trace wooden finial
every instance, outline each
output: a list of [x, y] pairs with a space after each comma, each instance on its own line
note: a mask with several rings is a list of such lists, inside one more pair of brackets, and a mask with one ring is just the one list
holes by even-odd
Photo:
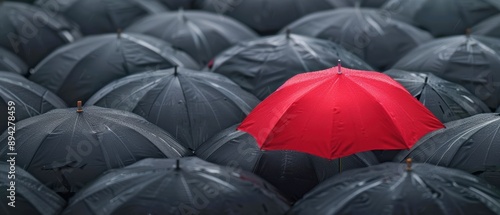
[[407, 171], [411, 171], [412, 169], [412, 158], [407, 158], [409, 159], [406, 159], [407, 166], [406, 169]]
[[82, 101], [77, 101], [77, 111], [75, 112], [80, 113], [84, 112], [83, 111], [82, 105]]

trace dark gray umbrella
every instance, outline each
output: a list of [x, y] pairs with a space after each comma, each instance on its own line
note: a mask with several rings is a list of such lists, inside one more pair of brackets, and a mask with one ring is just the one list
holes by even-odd
[[251, 92], [259, 98], [264, 99], [272, 93], [290, 78], [297, 74], [301, 73], [321, 70], [333, 67], [337, 65], [340, 58], [342, 61], [342, 65], [346, 67], [363, 70], [372, 70], [372, 68], [357, 57], [336, 44], [329, 41], [290, 34], [267, 37], [247, 42], [241, 43], [223, 52], [214, 59], [213, 65], [209, 65], [210, 71], [225, 75], [249, 92]]
[[185, 9], [191, 9], [194, 0], [158, 0], [168, 8], [172, 10]]
[[[191, 154], [168, 134], [139, 116], [128, 112], [98, 107], [87, 107], [83, 109], [72, 108], [66, 109], [58, 109], [16, 123], [15, 142], [16, 164], [29, 172], [47, 186], [62, 195], [68, 197], [107, 170], [126, 166], [144, 158], [177, 158]], [[0, 155], [9, 152], [7, 145], [9, 133], [5, 132], [0, 137]]]
[[487, 36], [491, 37], [500, 38], [500, 14], [491, 17], [479, 23], [472, 28], [471, 31], [473, 34]]
[[226, 128], [242, 121], [255, 106], [260, 102], [256, 97], [242, 89], [224, 76], [212, 73], [195, 71], [181, 68], [168, 70], [143, 73], [129, 76], [108, 85], [94, 95], [86, 104], [130, 111], [136, 113], [170, 133], [186, 147], [193, 150], [213, 135]]
[[342, 46], [347, 50], [356, 55], [380, 71], [388, 69], [404, 55], [417, 46], [432, 39], [430, 34], [405, 23], [388, 18], [386, 14], [381, 11], [373, 9], [357, 8], [344, 8], [315, 13], [305, 17], [287, 26], [282, 32], [289, 30], [293, 33], [319, 38], [331, 40]]
[[489, 114], [481, 114], [460, 120], [450, 122], [445, 124], [446, 128], [431, 133], [425, 136], [414, 145], [410, 150], [401, 152], [395, 159], [396, 162], [403, 161], [407, 158], [411, 158], [416, 162], [423, 162], [463, 170], [483, 178], [500, 189], [500, 114], [495, 113]]
[[363, 152], [339, 159], [331, 160], [326, 159], [300, 152], [280, 150], [264, 151], [260, 149], [255, 139], [249, 134], [236, 130], [237, 126], [232, 126], [213, 137], [198, 148], [195, 152], [196, 156], [214, 163], [253, 172], [268, 181], [280, 190], [282, 194], [291, 201], [295, 201], [299, 199], [306, 193], [318, 184], [328, 178], [345, 170], [370, 166], [378, 163], [376, 157], [370, 152]]
[[19, 58], [15, 55], [11, 53], [11, 52], [0, 47], [0, 71], [13, 72], [18, 74], [25, 75], [28, 73], [28, 66]]
[[500, 40], [481, 36], [472, 36], [456, 36], [438, 39], [422, 45], [410, 52], [394, 65], [393, 69], [397, 69], [411, 71], [424, 71], [433, 73], [442, 78], [455, 83], [460, 84], [483, 101], [493, 110], [500, 105], [500, 68]]
[[109, 171], [77, 194], [71, 201], [63, 214], [72, 215], [88, 215], [97, 214], [101, 215], [142, 214], [171, 214], [175, 215], [188, 214], [210, 215], [237, 214], [262, 214], [279, 215], [285, 213], [289, 207], [282, 197], [276, 193], [274, 188], [269, 184], [253, 174], [243, 171], [236, 171], [228, 167], [223, 167], [203, 161], [198, 158], [192, 157], [180, 159], [146, 159], [121, 169]]
[[74, 41], [81, 36], [75, 25], [71, 24], [62, 17], [48, 11], [43, 10], [37, 7], [22, 3], [8, 2], [0, 2], [0, 32], [2, 32], [2, 37], [0, 37], [0, 47], [4, 48], [20, 57], [23, 61], [27, 63], [29, 67], [33, 67], [54, 50], [60, 46]]
[[[41, 183], [35, 178], [19, 167], [6, 162], [4, 161], [9, 160], [9, 156], [7, 155], [5, 160], [0, 161], [0, 188], [2, 191], [2, 199], [0, 207], [0, 213], [4, 215], [52, 215], [59, 214], [63, 209], [66, 204], [65, 200]], [[14, 208], [8, 203], [13, 202]], [[14, 183], [12, 187], [10, 183]], [[14, 163], [16, 162], [8, 161]]]
[[152, 14], [157, 14], [167, 11], [167, 8], [157, 0], [86, 0], [82, 1], [76, 0], [37, 0], [35, 4], [42, 8], [65, 16], [79, 25], [81, 30], [84, 35], [99, 34], [116, 32], [119, 29], [123, 29], [142, 17]]
[[432, 34], [437, 37], [464, 34], [467, 29], [472, 27], [483, 20], [493, 15], [500, 13], [500, 1], [496, 0], [417, 0], [390, 0], [381, 8], [391, 17], [409, 23], [428, 31]]
[[436, 215], [469, 214], [495, 215], [500, 214], [500, 191], [478, 178], [461, 171], [424, 164], [414, 164], [410, 166], [404, 164], [387, 163], [369, 167], [347, 171], [322, 183], [309, 193], [292, 208], [287, 214], [292, 215], [309, 215], [313, 214], [332, 215], [358, 215], [377, 214], [412, 215]]
[[53, 53], [37, 66], [32, 72], [29, 79], [45, 87], [58, 95], [69, 105], [74, 106], [78, 100], [86, 101], [90, 96], [109, 83], [113, 81], [131, 74], [147, 71], [170, 68], [177, 66], [197, 69], [200, 67], [193, 59], [183, 52], [175, 49], [169, 44], [153, 37], [137, 34], [108, 34], [103, 35], [87, 37], [67, 46], [59, 49]]
[[[4, 132], [8, 126], [8, 116], [14, 116], [16, 121], [10, 121], [14, 123], [18, 121], [44, 113], [57, 108], [66, 108], [65, 103], [58, 97], [43, 87], [36, 84], [17, 74], [6, 72], [0, 72], [0, 133]], [[9, 102], [13, 102], [10, 105]], [[8, 114], [10, 110], [11, 114]]]
[[189, 54], [202, 65], [206, 65], [215, 55], [239, 42], [256, 38], [258, 36], [245, 26], [230, 18], [205, 12], [195, 11], [189, 11], [185, 12], [180, 9], [178, 12], [166, 13], [146, 17], [138, 21], [125, 30], [129, 32], [141, 33], [154, 36], [170, 43]]
[[430, 73], [411, 72], [393, 69], [386, 72], [385, 73], [400, 83], [416, 98], [422, 103], [442, 122], [446, 122], [466, 118], [477, 114], [490, 112], [488, 106], [462, 86], [442, 79]]
[[378, 8], [384, 5], [385, 3], [389, 1], [390, 0], [324, 0], [331, 4], [336, 8], [345, 7], [365, 7]]

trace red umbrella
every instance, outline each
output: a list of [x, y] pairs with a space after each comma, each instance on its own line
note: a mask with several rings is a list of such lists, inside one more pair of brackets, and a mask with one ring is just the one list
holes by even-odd
[[376, 150], [410, 149], [421, 137], [430, 132], [445, 127], [442, 123], [427, 109], [407, 92], [405, 88], [385, 74], [344, 68], [340, 66], [321, 71], [299, 74], [290, 79], [275, 92], [257, 106], [248, 116], [238, 128], [254, 136], [262, 150], [293, 150], [307, 153], [330, 159], [340, 158], [363, 151]]

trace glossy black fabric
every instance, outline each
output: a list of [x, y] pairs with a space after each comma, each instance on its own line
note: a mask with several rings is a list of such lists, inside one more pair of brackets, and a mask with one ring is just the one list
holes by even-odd
[[[82, 113], [77, 113], [75, 108], [53, 110], [47, 113], [24, 120], [16, 123], [16, 164], [30, 173], [48, 187], [63, 195], [68, 195], [76, 192], [87, 183], [93, 180], [102, 173], [110, 169], [123, 167], [145, 158], [177, 158], [191, 154], [168, 134], [139, 116], [128, 112], [97, 107], [85, 107]], [[0, 154], [5, 154], [7, 150], [8, 133], [4, 132], [0, 137]]]
[[107, 84], [113, 81], [131, 74], [154, 70], [171, 68], [175, 66], [186, 67], [194, 69], [199, 69], [198, 64], [189, 56], [183, 52], [174, 48], [169, 44], [156, 38], [144, 35], [134, 34], [105, 34], [107, 35], [91, 36], [87, 37], [67, 46], [61, 48], [54, 52], [37, 66], [32, 72], [29, 79], [45, 87], [58, 95], [70, 106], [75, 106], [78, 100], [86, 101], [96, 92]]
[[288, 30], [294, 33], [319, 38], [331, 40], [342, 46], [347, 50], [356, 55], [378, 70], [383, 71], [391, 67], [395, 63], [405, 54], [419, 45], [432, 39], [430, 34], [405, 23], [392, 19], [381, 11], [373, 9], [353, 8], [341, 8], [343, 9], [332, 10], [316, 13], [302, 18], [284, 28], [282, 34]]
[[459, 85], [442, 79], [430, 73], [411, 72], [399, 70], [390, 70], [385, 73], [400, 83], [416, 98], [436, 116], [443, 123], [465, 118], [478, 114], [491, 112], [486, 104], [463, 87]]
[[11, 105], [14, 109], [11, 108], [12, 113], [16, 118], [15, 122], [41, 114], [57, 108], [66, 108], [65, 103], [58, 97], [43, 87], [36, 84], [17, 74], [5, 72], [0, 72], [0, 134], [6, 130], [8, 125], [7, 120], [9, 115], [8, 104], [9, 100], [15, 103]]
[[279, 215], [285, 213], [289, 207], [282, 197], [277, 194], [272, 186], [253, 174], [243, 171], [236, 171], [229, 167], [223, 167], [203, 161], [198, 158], [192, 157], [180, 159], [146, 159], [124, 168], [110, 171], [81, 191], [72, 199], [63, 214], [72, 215], [86, 215], [97, 214], [101, 215], [144, 214], [197, 214], [202, 215], [245, 214]]
[[500, 191], [478, 178], [461, 171], [424, 164], [413, 164], [411, 170], [407, 170], [407, 164], [386, 163], [370, 167], [347, 171], [324, 182], [309, 193], [286, 214], [293, 215], [309, 215], [313, 214], [332, 215], [358, 215], [377, 214], [400, 215], [445, 215], [458, 214], [493, 215], [500, 214]]
[[437, 37], [456, 35], [464, 35], [467, 29], [473, 27], [474, 25], [491, 16], [500, 13], [500, 1], [496, 0], [390, 0], [381, 8], [391, 17], [414, 25], [428, 31]]
[[291, 201], [296, 201], [318, 184], [330, 177], [346, 170], [374, 165], [378, 163], [376, 157], [370, 152], [360, 153], [339, 159], [330, 160], [307, 154], [301, 152], [280, 150], [272, 151], [262, 151], [253, 137], [247, 133], [236, 130], [237, 126], [232, 126], [221, 132], [200, 146], [195, 152], [196, 156], [214, 163], [253, 172], [266, 180], [275, 186], [286, 197]]
[[41, 9], [37, 7], [22, 3], [12, 2], [0, 2], [0, 31], [2, 35], [0, 38], [0, 47], [4, 48], [20, 57], [30, 68], [34, 67], [44, 58], [57, 48], [68, 43], [71, 43], [82, 36], [75, 25], [69, 22], [61, 16]]
[[474, 36], [456, 36], [438, 39], [424, 44], [413, 50], [405, 56], [392, 67], [396, 69], [411, 71], [419, 71], [430, 72], [442, 78], [455, 83], [460, 84], [483, 101], [493, 110], [500, 105], [500, 68], [500, 40], [486, 37], [473, 35]]
[[498, 38], [500, 39], [500, 14], [491, 17], [479, 23], [472, 28], [471, 31], [473, 34], [486, 36]]
[[0, 71], [12, 72], [17, 74], [26, 75], [28, 72], [28, 67], [20, 58], [13, 54], [11, 52], [0, 47]]
[[119, 29], [123, 29], [127, 27], [135, 21], [147, 15], [162, 13], [167, 11], [167, 8], [157, 0], [83, 0], [37, 0], [35, 4], [40, 7], [58, 14], [61, 14], [78, 24], [80, 29], [84, 35], [91, 35], [117, 32]]
[[[60, 197], [55, 193], [41, 183], [35, 178], [18, 166], [15, 167], [14, 173], [9, 173], [11, 166], [5, 162], [9, 157], [5, 156], [0, 163], [0, 187], [3, 199], [2, 197], [0, 208], [0, 214], [5, 215], [50, 215], [59, 214], [63, 209], [66, 204], [65, 200]], [[11, 193], [6, 189], [11, 189], [10, 184], [12, 180], [14, 182], [15, 194], [15, 208], [8, 205], [11, 200], [7, 197]], [[8, 176], [12, 176], [14, 174], [15, 178], [9, 179]]]
[[431, 133], [425, 136], [408, 151], [404, 151], [395, 158], [396, 162], [402, 162], [407, 158], [411, 158], [416, 162], [421, 162], [463, 170], [483, 178], [500, 189], [500, 114], [496, 113], [489, 114], [481, 114], [460, 120], [450, 122], [445, 124], [446, 128]]
[[253, 95], [245, 91], [224, 76], [212, 73], [179, 68], [161, 71], [143, 73], [127, 77], [110, 84], [97, 93], [89, 100], [88, 104], [134, 112], [170, 133], [186, 147], [193, 150], [209, 138], [222, 130], [243, 120], [260, 101]]
[[205, 12], [197, 11], [186, 11], [180, 10], [176, 12], [166, 13], [146, 17], [136, 22], [125, 30], [128, 32], [140, 33], [153, 36], [161, 39], [170, 43], [174, 46], [190, 54], [196, 61], [202, 65], [206, 65], [216, 55], [226, 49], [239, 42], [257, 38], [256, 34], [244, 25], [230, 18]]
[[216, 57], [212, 65], [209, 70], [216, 73], [222, 74], [228, 77], [239, 85], [244, 89], [252, 93], [262, 100], [271, 94], [290, 78], [297, 74], [301, 73], [321, 70], [333, 67], [337, 65], [340, 58], [342, 61], [342, 66], [355, 69], [364, 70], [373, 70], [370, 66], [360, 59], [333, 42], [297, 35], [289, 34], [291, 35], [278, 35], [241, 43], [225, 51]]

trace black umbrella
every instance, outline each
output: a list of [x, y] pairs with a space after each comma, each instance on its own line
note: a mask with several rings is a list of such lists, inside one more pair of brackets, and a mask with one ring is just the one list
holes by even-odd
[[190, 9], [192, 6], [194, 0], [158, 0], [168, 8], [172, 10], [185, 9]]
[[2, 199], [0, 207], [0, 213], [4, 215], [50, 215], [59, 214], [63, 209], [66, 203], [62, 198], [38, 181], [38, 180], [22, 169], [14, 165], [16, 161], [11, 161], [10, 160], [7, 154], [6, 159], [0, 162], [0, 189], [2, 189]]
[[2, 32], [2, 37], [0, 37], [0, 46], [19, 56], [28, 66], [33, 67], [51, 52], [60, 46], [72, 42], [81, 36], [75, 25], [71, 24], [62, 17], [48, 11], [43, 10], [37, 7], [22, 3], [8, 2], [0, 2], [0, 32]]
[[463, 86], [487, 104], [493, 110], [500, 105], [500, 65], [500, 40], [481, 36], [474, 36], [456, 36], [438, 39], [422, 45], [410, 52], [394, 65], [393, 69], [397, 69], [411, 71], [422, 71], [431, 72], [440, 77]]
[[110, 84], [94, 95], [86, 104], [130, 111], [136, 113], [170, 133], [186, 147], [193, 150], [209, 138], [222, 130], [243, 120], [246, 116], [259, 102], [257, 98], [242, 89], [230, 80], [221, 75], [207, 72], [202, 72], [179, 68], [169, 70], [150, 72], [129, 76]]
[[141, 33], [157, 37], [171, 43], [176, 47], [188, 53], [202, 65], [206, 65], [213, 57], [222, 51], [239, 42], [256, 38], [256, 34], [246, 27], [232, 19], [223, 16], [197, 11], [190, 11], [186, 12], [179, 10], [178, 12], [166, 13], [145, 17], [127, 28], [127, 32], [132, 32]]
[[340, 9], [315, 13], [298, 20], [286, 27], [284, 31], [289, 30], [294, 33], [319, 38], [331, 40], [344, 47], [345, 49], [358, 56], [372, 66], [381, 71], [389, 68], [405, 54], [419, 45], [432, 39], [431, 35], [408, 24], [388, 18], [386, 14], [378, 10], [373, 9], [355, 8], [344, 8]]
[[500, 38], [500, 13], [499, 15], [493, 16], [479, 23], [472, 28], [471, 31], [474, 34], [492, 37], [499, 38]]
[[99, 34], [116, 32], [119, 29], [123, 29], [127, 27], [135, 21], [147, 15], [161, 13], [167, 11], [167, 8], [157, 0], [121, 0], [117, 1], [111, 0], [86, 0], [82, 1], [74, 0], [37, 0], [36, 5], [37, 5], [45, 9], [65, 16], [79, 25], [81, 30], [84, 35]]
[[290, 201], [296, 201], [315, 186], [326, 179], [345, 170], [370, 166], [378, 163], [376, 157], [370, 152], [366, 152], [360, 153], [339, 159], [330, 160], [299, 152], [282, 150], [264, 151], [260, 149], [255, 139], [249, 134], [236, 130], [237, 126], [232, 126], [212, 138], [199, 147], [195, 152], [196, 156], [211, 162], [231, 167], [237, 169], [241, 169], [255, 173], [269, 182], [279, 189]]
[[[64, 196], [69, 196], [107, 170], [126, 166], [144, 158], [178, 158], [185, 155], [189, 155], [188, 151], [180, 145], [168, 134], [139, 116], [128, 112], [97, 107], [88, 107], [84, 109], [78, 108], [58, 109], [16, 123], [15, 143], [16, 164], [28, 171], [45, 185]], [[9, 135], [6, 131], [0, 137], [0, 155], [8, 152], [7, 144]]]
[[28, 71], [28, 66], [19, 58], [15, 55], [8, 51], [0, 47], [0, 71], [12, 72], [23, 75], [26, 75]]
[[110, 82], [128, 75], [146, 71], [170, 68], [174, 66], [186, 67], [195, 69], [199, 68], [198, 64], [190, 57], [183, 52], [172, 48], [171, 45], [153, 37], [136, 34], [121, 34], [119, 33], [87, 37], [67, 46], [57, 50], [37, 66], [32, 72], [30, 79], [35, 82], [58, 94], [68, 105], [75, 105], [78, 100], [86, 101], [89, 97]]
[[206, 162], [194, 157], [179, 159], [146, 159], [124, 168], [110, 171], [78, 193], [71, 201], [63, 214], [74, 215], [89, 215], [93, 214], [106, 215], [117, 214], [197, 214], [201, 215], [244, 214], [262, 214], [279, 215], [285, 213], [289, 207], [281, 196], [277, 194], [272, 186], [258, 177], [250, 173], [242, 171], [237, 172], [230, 168], [220, 166]]
[[404, 151], [395, 158], [395, 161], [403, 161], [407, 158], [411, 158], [417, 162], [423, 162], [441, 166], [460, 169], [481, 177], [485, 179], [490, 183], [500, 188], [500, 114], [495, 113], [489, 114], [480, 114], [464, 119], [450, 122], [445, 124], [446, 128], [431, 133], [425, 136], [408, 151]]
[[326, 69], [337, 65], [340, 58], [342, 61], [342, 65], [351, 68], [363, 70], [372, 70], [372, 68], [357, 57], [333, 42], [291, 34], [285, 35], [278, 35], [247, 42], [241, 43], [223, 52], [214, 59], [213, 65], [209, 65], [210, 71], [225, 75], [234, 81], [244, 89], [252, 93], [261, 99], [264, 99], [277, 89], [287, 80], [297, 74], [301, 73]]
[[500, 13], [500, 1], [496, 0], [417, 0], [389, 0], [382, 8], [389, 16], [414, 25], [428, 31], [435, 36], [438, 37], [462, 34], [469, 28], [473, 27], [474, 25], [491, 16]]
[[38, 85], [17, 74], [6, 72], [0, 72], [0, 133], [4, 132], [8, 127], [8, 120], [9, 116], [13, 116], [15, 120], [10, 122], [14, 123], [21, 120], [47, 112], [53, 109], [66, 107], [65, 103], [57, 96], [41, 86]]
[[488, 106], [462, 86], [442, 79], [430, 73], [411, 72], [393, 69], [386, 72], [385, 73], [403, 85], [409, 92], [429, 109], [440, 121], [445, 122], [466, 118], [477, 114], [490, 112]]
[[378, 8], [384, 5], [385, 3], [389, 1], [390, 0], [324, 0], [331, 4], [336, 8], [345, 7], [365, 7]]
[[424, 164], [409, 165], [392, 163], [387, 163], [365, 168], [347, 171], [322, 183], [309, 193], [292, 208], [287, 214], [292, 215], [302, 214], [307, 215], [315, 214], [330, 215], [339, 215], [344, 214], [355, 215], [378, 214], [419, 215], [431, 215], [472, 214], [493, 215], [500, 214], [500, 191], [480, 179], [461, 171]]

